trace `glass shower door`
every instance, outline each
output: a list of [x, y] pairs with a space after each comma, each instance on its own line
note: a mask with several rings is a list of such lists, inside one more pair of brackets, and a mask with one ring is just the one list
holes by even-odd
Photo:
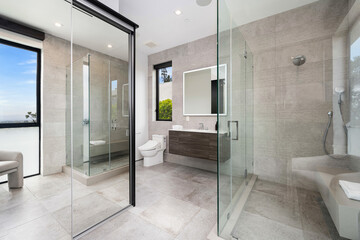
[[91, 121], [90, 128], [90, 151], [89, 176], [94, 176], [109, 170], [111, 159], [110, 154], [111, 150], [110, 139], [110, 118], [111, 120], [110, 112], [111, 92], [109, 87], [110, 71], [110, 62], [107, 58], [94, 54], [90, 54], [90, 72], [89, 70], [90, 78], [90, 94], [89, 98], [90, 104], [90, 117]]
[[[218, 234], [225, 239], [230, 239], [232, 229], [228, 223], [240, 198], [243, 193], [248, 181], [252, 174], [252, 167], [253, 161], [252, 152], [253, 110], [252, 103], [252, 54], [243, 37], [238, 27], [236, 28], [226, 5], [225, 1], [218, 1], [218, 66], [226, 65], [227, 73], [227, 84], [226, 89], [227, 103], [221, 103], [219, 104], [227, 106], [227, 115], [218, 114], [218, 216]], [[218, 101], [223, 101], [221, 97]]]
[[110, 91], [110, 135], [109, 139], [110, 145], [110, 156], [109, 169], [111, 170], [123, 167], [129, 165], [129, 100], [128, 63], [119, 59], [114, 59], [108, 63], [111, 65], [109, 66], [110, 72], [109, 79]]
[[[133, 46], [134, 42], [132, 31], [125, 30], [114, 21], [114, 16], [110, 19], [97, 17], [98, 15], [85, 14], [77, 9], [82, 4], [92, 4], [88, 1], [84, 1], [72, 10], [73, 37], [72, 42], [73, 60], [86, 56], [86, 58], [73, 63], [73, 133], [74, 163], [72, 172], [74, 177], [72, 184], [73, 188], [72, 201], [72, 236], [79, 236], [101, 222], [106, 220], [130, 206], [135, 204], [134, 153], [134, 136], [135, 130], [134, 125], [133, 110], [130, 106], [134, 103], [133, 94], [134, 89], [133, 80], [134, 52]], [[129, 84], [131, 90], [127, 89], [123, 84]], [[77, 169], [82, 169], [81, 174]]]
[[[69, 136], [71, 131], [71, 121], [73, 122], [73, 167], [79, 172], [88, 175], [90, 166], [89, 161], [90, 147], [89, 149], [90, 123], [89, 87], [89, 54], [73, 62], [73, 83], [72, 87], [73, 103], [73, 116], [71, 120], [71, 85], [69, 69], [67, 75], [67, 111], [66, 118], [67, 116], [66, 127], [67, 135]], [[71, 147], [70, 137], [66, 138], [67, 144], [67, 166], [71, 165], [70, 161]]]

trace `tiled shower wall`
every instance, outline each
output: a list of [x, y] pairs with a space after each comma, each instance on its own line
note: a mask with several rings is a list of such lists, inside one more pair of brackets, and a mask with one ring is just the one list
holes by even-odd
[[[43, 43], [43, 64], [42, 101], [42, 165], [42, 174], [47, 175], [61, 172], [66, 162], [66, 79], [66, 68], [70, 63], [70, 42], [63, 39], [47, 34]], [[107, 75], [100, 74], [104, 69], [96, 69], [94, 64], [92, 70], [92, 83], [99, 91], [92, 91], [92, 110], [94, 115], [101, 116], [106, 115], [106, 125], [103, 118], [99, 119], [91, 119], [92, 126], [90, 139], [95, 140], [103, 138], [104, 129], [101, 129], [105, 124], [108, 128], [108, 118], [104, 111], [107, 113], [108, 88], [107, 87], [108, 79]], [[112, 134], [118, 138], [125, 137], [128, 121], [128, 117], [122, 118], [121, 113], [121, 87], [124, 82], [127, 82], [127, 62], [94, 51], [74, 44], [74, 54], [73, 59], [77, 60], [84, 57], [89, 53], [93, 56], [106, 60], [110, 60], [117, 65], [116, 68], [112, 67], [112, 76], [111, 80], [119, 80], [118, 85], [118, 108], [120, 107], [118, 114], [118, 129], [117, 134]], [[75, 135], [75, 142], [82, 142], [82, 136]], [[106, 72], [108, 69], [108, 65], [106, 65]], [[104, 101], [97, 101], [102, 98]], [[108, 131], [106, 127], [106, 135]], [[98, 63], [98, 68], [101, 67]], [[98, 103], [96, 106], [94, 102]]]
[[[282, 183], [290, 184], [291, 158], [324, 155], [322, 147], [322, 137], [328, 120], [327, 112], [332, 110], [332, 88], [333, 84], [332, 59], [332, 37], [348, 10], [347, 1], [327, 0], [321, 1], [256, 21], [239, 27], [254, 55], [254, 171], [260, 178]], [[291, 56], [306, 55], [306, 63], [298, 68], [292, 64]], [[328, 137], [328, 149], [331, 149], [332, 141], [332, 131]]]
[[[149, 137], [151, 138], [152, 134], [162, 134], [168, 136], [168, 130], [172, 128], [172, 125], [183, 125], [185, 129], [193, 129], [199, 127], [199, 123], [203, 123], [209, 129], [215, 129], [215, 125], [217, 120], [216, 116], [200, 117], [190, 116], [188, 122], [183, 114], [183, 72], [196, 69], [213, 66], [217, 65], [216, 40], [216, 34], [208, 37], [185, 44], [157, 53], [150, 55], [148, 59], [148, 87], [149, 85], [148, 94], [149, 98], [148, 105]], [[153, 66], [157, 64], [166, 62], [168, 61], [172, 61], [173, 84], [172, 86], [173, 108], [172, 122], [164, 121], [155, 121], [152, 117], [155, 110], [153, 107], [153, 83]], [[168, 146], [167, 146], [167, 153], [169, 148]]]
[[[254, 80], [253, 84], [254, 90], [254, 173], [263, 179], [281, 183], [291, 184], [291, 159], [297, 157], [304, 157], [324, 155], [322, 147], [322, 138], [328, 119], [327, 112], [333, 109], [333, 72], [332, 39], [335, 32], [348, 11], [348, 1], [321, 0], [314, 3], [244, 25], [239, 28], [249, 46], [254, 58]], [[194, 69], [216, 65], [216, 37], [215, 35], [157, 53], [149, 56], [149, 137], [153, 134], [167, 134], [173, 124], [180, 124], [187, 128], [197, 128], [200, 121], [211, 129], [216, 122], [216, 118], [208, 117], [191, 117], [188, 123], [182, 113], [182, 72]], [[173, 60], [173, 122], [157, 122], [152, 119], [153, 111], [153, 65]], [[306, 63], [298, 68], [292, 64], [291, 57], [301, 54], [306, 56]], [[332, 128], [327, 139], [327, 148], [332, 150], [333, 138]]]

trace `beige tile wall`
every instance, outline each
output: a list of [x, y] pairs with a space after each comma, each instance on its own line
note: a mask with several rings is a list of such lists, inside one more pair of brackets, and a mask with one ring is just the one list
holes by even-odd
[[42, 94], [42, 174], [47, 175], [60, 172], [62, 171], [61, 167], [65, 164], [66, 157], [65, 132], [65, 121], [66, 99], [66, 67], [70, 62], [70, 42], [52, 36], [47, 34], [43, 43], [43, 71]]
[[[172, 125], [180, 124], [184, 126], [184, 128], [198, 128], [199, 123], [204, 123], [205, 127], [211, 129], [215, 129], [216, 117], [190, 117], [190, 121], [186, 121], [186, 117], [183, 114], [183, 72], [187, 71], [216, 65], [216, 34], [208, 37], [169, 49], [149, 56], [148, 59], [148, 87], [149, 85], [148, 93], [149, 99], [148, 103], [149, 129], [149, 137], [150, 139], [152, 134], [159, 134], [168, 135], [168, 130], [172, 128]], [[153, 66], [157, 64], [166, 62], [168, 61], [172, 61], [173, 84], [172, 88], [173, 104], [173, 116], [171, 122], [158, 121], [153, 121], [151, 117], [154, 110], [152, 106], [153, 102], [152, 98], [154, 89], [152, 88], [153, 84]], [[166, 151], [168, 153], [168, 145]]]
[[[315, 3], [269, 17], [241, 26], [240, 30], [253, 53], [254, 75], [254, 171], [260, 178], [282, 183], [291, 183], [291, 158], [324, 155], [322, 148], [322, 137], [328, 119], [327, 112], [333, 109], [332, 102], [333, 74], [332, 37], [348, 10], [347, 1], [327, 0], [322, 0]], [[182, 72], [216, 64], [216, 37], [215, 35], [148, 56], [149, 58], [149, 136], [155, 133], [168, 135], [168, 130], [174, 124], [180, 124], [187, 128], [196, 128], [199, 122], [204, 122], [207, 127], [212, 128], [217, 119], [206, 117], [192, 117], [188, 123], [182, 113]], [[157, 122], [152, 120], [152, 81], [153, 65], [173, 60], [173, 78], [174, 82], [173, 95], [173, 122]], [[304, 54], [307, 59], [305, 64], [298, 68], [292, 64], [291, 57]], [[332, 149], [332, 131], [329, 132], [327, 148]]]
[[[54, 36], [47, 34], [43, 43], [43, 71], [42, 96], [42, 174], [47, 175], [61, 172], [66, 162], [66, 68], [70, 63], [70, 42]], [[103, 65], [95, 64], [91, 70], [91, 99], [92, 124], [90, 138], [93, 140], [101, 139], [108, 136], [108, 117], [107, 113], [108, 95], [108, 64]], [[123, 83], [127, 82], [127, 62], [91, 50], [74, 44], [74, 54], [73, 59], [77, 60], [84, 57], [89, 53], [94, 57], [105, 62], [112, 61], [111, 70], [111, 80], [118, 80], [118, 126], [117, 130], [112, 132], [112, 140], [126, 138], [126, 131], [128, 124], [128, 117], [121, 117], [121, 87]], [[76, 128], [74, 141], [83, 143], [81, 128], [76, 135]], [[74, 117], [82, 118], [82, 111], [75, 111]], [[78, 96], [82, 101], [82, 92], [74, 95], [74, 101]], [[80, 107], [83, 104], [74, 104]], [[104, 117], [107, 122], [104, 124]], [[83, 81], [80, 76], [79, 81]], [[77, 82], [81, 85], [83, 82]]]
[[[322, 137], [328, 119], [327, 112], [332, 109], [332, 80], [333, 75], [332, 58], [332, 36], [348, 11], [347, 1], [327, 0], [322, 0], [315, 3], [256, 21], [239, 27], [254, 55], [254, 156], [255, 172], [260, 178], [282, 183], [290, 183], [291, 158], [324, 155], [322, 148]], [[297, 67], [292, 64], [291, 57], [301, 54], [305, 55], [307, 60], [304, 65]], [[332, 139], [332, 132], [328, 138], [328, 149], [331, 149]]]

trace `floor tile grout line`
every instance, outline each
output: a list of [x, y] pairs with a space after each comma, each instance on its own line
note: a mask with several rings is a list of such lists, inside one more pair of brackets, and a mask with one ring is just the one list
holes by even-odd
[[[168, 193], [158, 190], [154, 190], [162, 194], [172, 197], [177, 199], [191, 204], [195, 206], [199, 207], [201, 207], [188, 200], [183, 199], [176, 197], [178, 196], [169, 195]], [[206, 209], [209, 211], [211, 210]], [[145, 184], [144, 186], [146, 186]], [[147, 187], [149, 187], [148, 185]]]
[[202, 210], [204, 209], [200, 207], [199, 208], [199, 209], [191, 218], [188, 223], [183, 226], [177, 235], [178, 238], [179, 234], [180, 236], [183, 231], [192, 221], [201, 211]]
[[135, 215], [140, 218], [157, 229], [162, 230], [160, 231], [165, 232], [172, 236], [174, 235], [174, 234], [166, 230], [161, 228], [162, 227], [157, 226], [153, 223], [149, 221], [149, 220], [145, 218], [140, 214], [141, 215]]
[[[59, 226], [64, 232], [68, 233], [65, 228], [58, 220], [55, 216], [53, 211], [46, 209], [42, 200], [56, 196], [58, 194], [53, 194], [43, 197], [39, 197], [36, 193], [36, 191], [32, 191], [27, 185], [26, 187], [27, 191], [29, 191], [29, 196], [32, 196], [32, 199], [26, 200], [29, 201], [31, 200], [37, 203], [43, 208], [45, 208], [46, 212], [45, 214], [34, 219], [29, 221], [29, 222], [37, 220], [37, 219], [47, 215], [51, 216]], [[201, 187], [206, 186], [206, 183], [201, 183], [191, 180], [203, 173], [201, 172], [195, 174], [189, 179], [182, 179], [178, 176], [174, 176], [170, 174], [165, 174], [169, 172], [157, 172], [158, 175], [162, 175], [166, 177], [170, 177], [184, 181], [190, 184], [195, 187]], [[160, 191], [156, 191], [165, 196], [171, 197], [178, 200], [192, 205], [198, 209], [193, 213], [189, 221], [191, 221], [203, 210], [213, 212], [209, 209], [200, 207], [192, 202], [187, 200], [182, 199], [167, 193]], [[152, 224], [146, 220], [147, 219], [142, 218], [148, 223], [155, 227], [160, 231], [165, 232], [169, 232]], [[175, 237], [181, 234], [181, 233], [190, 223], [186, 223], [181, 229]], [[95, 190], [91, 189], [91, 193], [95, 193], [100, 194]], [[141, 217], [141, 215], [132, 213], [134, 216]], [[28, 223], [27, 222], [13, 228], [16, 228]], [[65, 206], [59, 209], [60, 210], [67, 207]], [[170, 231], [171, 236], [175, 236]], [[173, 172], [177, 171], [173, 168]], [[104, 198], [111, 201], [111, 200], [105, 197]], [[61, 191], [62, 192], [66, 191], [66, 189]], [[35, 182], [35, 184], [41, 184]], [[114, 187], [110, 186], [106, 188]], [[146, 185], [142, 185], [146, 187]]]
[[8, 229], [7, 231], [8, 231], [7, 235], [11, 234], [10, 233], [9, 231], [13, 231], [15, 229], [30, 223], [43, 217], [47, 215], [48, 215], [52, 214], [49, 212], [47, 213], [42, 215], [38, 217], [23, 223], [14, 227]]

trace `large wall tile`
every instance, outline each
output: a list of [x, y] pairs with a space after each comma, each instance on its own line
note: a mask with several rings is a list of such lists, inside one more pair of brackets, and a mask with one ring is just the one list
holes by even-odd
[[[42, 152], [42, 174], [47, 175], [61, 172], [66, 160], [66, 149], [65, 145], [67, 132], [65, 124], [66, 120], [66, 111], [68, 98], [67, 93], [67, 68], [70, 64], [70, 42], [47, 34], [43, 44], [43, 56], [44, 62], [43, 66], [42, 97], [42, 139], [43, 143]], [[80, 59], [90, 53], [92, 57], [93, 64], [91, 70], [91, 94], [90, 98], [91, 110], [91, 139], [100, 139], [107, 138], [108, 128], [108, 109], [103, 105], [106, 105], [108, 96], [107, 81], [106, 75], [109, 67], [104, 59], [112, 60], [111, 78], [118, 80], [118, 86], [128, 81], [127, 74], [127, 62], [90, 50], [78, 45], [74, 45], [74, 59]], [[74, 119], [82, 119], [83, 100], [82, 77], [82, 70], [77, 72], [74, 64]], [[119, 111], [118, 120], [119, 129], [126, 131], [128, 123], [127, 118], [121, 117], [121, 111]], [[82, 143], [82, 127], [75, 125], [74, 132], [75, 141]], [[120, 101], [122, 88], [118, 87], [118, 101]], [[118, 137], [124, 137], [126, 134], [117, 134]], [[76, 150], [81, 147], [75, 147]]]
[[[172, 128], [172, 126], [177, 124], [182, 125], [186, 128], [198, 128], [200, 123], [204, 123], [205, 127], [215, 130], [216, 116], [209, 116], [205, 117], [197, 116], [191, 116], [190, 121], [186, 121], [186, 118], [183, 114], [183, 72], [211, 66], [216, 66], [217, 62], [216, 61], [217, 56], [216, 53], [216, 34], [208, 37], [198, 40], [150, 55], [148, 58], [149, 88], [149, 111], [149, 137], [154, 134], [162, 134], [168, 136], [168, 130]], [[173, 73], [173, 86], [172, 91], [173, 111], [172, 122], [157, 121], [153, 121], [153, 94], [153, 80], [152, 76], [154, 71], [153, 66], [157, 64], [166, 62], [168, 61], [172, 61]], [[169, 147], [167, 141], [167, 147], [166, 152], [168, 152]]]
[[[291, 184], [291, 159], [295, 157], [304, 157], [324, 155], [322, 147], [322, 138], [328, 119], [327, 112], [333, 109], [333, 80], [346, 78], [344, 56], [335, 51], [334, 56], [338, 59], [333, 60], [333, 41], [332, 37], [348, 10], [347, 1], [328, 0], [320, 1], [247, 24], [239, 28], [253, 53], [254, 61], [253, 85], [254, 89], [254, 172], [259, 178], [287, 184]], [[293, 65], [291, 57], [298, 55], [305, 55], [306, 63], [299, 67]], [[327, 148], [331, 149], [333, 132], [331, 128], [327, 141]]]

